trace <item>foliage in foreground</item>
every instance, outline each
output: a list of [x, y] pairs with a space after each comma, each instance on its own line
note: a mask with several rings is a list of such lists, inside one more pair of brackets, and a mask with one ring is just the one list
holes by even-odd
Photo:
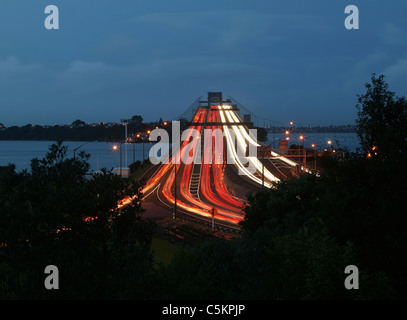
[[[141, 219], [141, 203], [138, 183], [128, 184], [114, 174], [105, 171], [86, 180], [85, 175], [89, 168], [86, 155], [82, 153], [75, 159], [66, 157], [66, 147], [59, 143], [51, 146], [48, 155], [43, 160], [33, 159], [30, 172], [15, 173], [13, 166], [2, 168], [0, 176], [0, 299], [38, 299], [53, 298], [84, 299], [125, 298], [138, 297], [149, 290], [152, 285], [147, 279], [152, 279], [153, 261], [149, 249], [154, 229], [154, 223]], [[60, 273], [60, 290], [44, 290], [44, 270], [47, 265], [56, 265]], [[119, 201], [126, 196], [135, 196], [133, 204], [120, 211], [115, 210]]]

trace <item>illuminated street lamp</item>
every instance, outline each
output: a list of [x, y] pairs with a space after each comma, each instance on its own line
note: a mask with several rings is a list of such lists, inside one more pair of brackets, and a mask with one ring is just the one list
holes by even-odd
[[113, 145], [112, 149], [114, 150], [112, 151], [118, 151], [116, 150], [120, 149], [120, 177], [122, 177], [122, 146], [121, 148], [122, 142], [120, 142], [120, 147], [117, 145]]
[[333, 151], [333, 145], [331, 140], [328, 140], [327, 143], [330, 147], [331, 151], [332, 153]]
[[299, 139], [302, 140], [303, 152], [304, 157], [303, 158], [304, 170], [306, 170], [306, 150], [304, 145], [304, 141], [305, 139], [303, 135], [301, 135], [300, 134]]
[[314, 168], [316, 172], [316, 152], [317, 154], [316, 149], [315, 147], [317, 146], [315, 144], [311, 144], [311, 146], [314, 150]]

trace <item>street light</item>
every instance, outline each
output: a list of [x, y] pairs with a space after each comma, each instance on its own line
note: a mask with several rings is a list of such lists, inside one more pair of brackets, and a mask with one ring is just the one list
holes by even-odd
[[118, 151], [116, 150], [120, 149], [120, 177], [122, 177], [122, 142], [120, 142], [120, 147], [117, 145], [113, 145], [112, 149], [114, 150], [112, 151]]
[[315, 149], [316, 145], [315, 144], [311, 144], [311, 146], [314, 150], [314, 166], [316, 172], [316, 147]]
[[300, 140], [302, 140], [303, 152], [304, 157], [303, 158], [304, 170], [306, 170], [306, 151], [304, 143], [305, 137], [302, 135], [299, 136]]
[[176, 218], [177, 210], [177, 167], [176, 162], [175, 160], [174, 167], [174, 199], [175, 197], [173, 212], [173, 220], [177, 219]]
[[[181, 159], [180, 157], [181, 155], [181, 150], [175, 152], [175, 155], [173, 155], [173, 161], [175, 158], [174, 165], [174, 202], [173, 213], [173, 217], [174, 221], [176, 219], [177, 211], [177, 162], [182, 160]], [[180, 137], [174, 137], [174, 139], [180, 139]], [[173, 153], [173, 148], [172, 151]], [[179, 157], [178, 155], [179, 153]]]
[[76, 152], [76, 151], [86, 144], [90, 142], [86, 142], [82, 144], [81, 145], [74, 149], [73, 156], [74, 154], [74, 161], [76, 158], [75, 154]]
[[265, 149], [271, 146], [271, 144], [268, 145], [263, 147], [262, 150], [262, 187], [264, 187], [264, 164], [265, 160], [264, 159]]
[[333, 145], [331, 140], [328, 140], [327, 143], [330, 147], [332, 152], [333, 152]]
[[128, 144], [127, 137], [127, 125], [129, 122], [129, 120], [127, 119], [121, 119], [121, 121], [125, 127], [125, 147], [126, 145], [125, 152], [125, 158], [126, 168], [128, 167], [127, 158], [127, 142]]

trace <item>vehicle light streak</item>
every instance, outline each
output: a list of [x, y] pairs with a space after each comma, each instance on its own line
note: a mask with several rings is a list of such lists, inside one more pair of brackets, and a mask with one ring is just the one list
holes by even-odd
[[[273, 188], [273, 182], [281, 181], [269, 171], [256, 156], [244, 156], [248, 147], [253, 147], [257, 148], [261, 146], [256, 140], [255, 136], [251, 135], [231, 106], [227, 105], [219, 105], [208, 108], [199, 108], [192, 120], [193, 124], [182, 136], [183, 140], [179, 149], [173, 151], [167, 163], [161, 164], [144, 186], [143, 193], [147, 198], [156, 193], [157, 199], [169, 207], [175, 204], [174, 183], [177, 174], [177, 206], [185, 213], [189, 213], [207, 218], [212, 218], [209, 212], [214, 206], [217, 210], [216, 219], [228, 221], [236, 223], [244, 219], [243, 209], [246, 202], [232, 194], [225, 181], [226, 157], [226, 148], [228, 152], [228, 157], [238, 169], [240, 174], [261, 186], [263, 182], [262, 176], [264, 171], [264, 187]], [[193, 170], [200, 169], [199, 194], [192, 194], [191, 185]], [[271, 155], [283, 161], [291, 166], [297, 166], [298, 164], [272, 151]], [[131, 203], [132, 198], [125, 198], [118, 204], [118, 208]], [[201, 158], [201, 163], [192, 163], [188, 160]], [[174, 165], [174, 159], [180, 159], [181, 163]], [[214, 121], [218, 125], [206, 125], [206, 121], [210, 123]], [[201, 154], [195, 153], [201, 150]]]
[[[201, 189], [204, 197], [210, 201], [213, 204], [218, 207], [218, 212], [226, 209], [232, 213], [238, 208], [242, 208], [243, 204], [239, 202], [232, 198], [228, 198], [229, 193], [221, 185], [220, 180], [224, 181], [223, 180], [223, 175], [220, 174], [219, 170], [219, 165], [215, 164], [213, 160], [216, 155], [212, 153], [212, 160], [210, 164], [204, 163], [203, 166], [201, 184]], [[214, 142], [212, 140], [212, 130], [215, 127], [210, 127], [210, 130], [205, 131], [204, 147], [204, 151], [207, 152], [211, 151], [211, 146]], [[210, 171], [211, 167], [214, 178], [215, 185], [215, 189], [221, 198], [216, 196], [211, 187]], [[212, 122], [214, 119], [212, 110], [208, 115], [208, 122]], [[222, 194], [226, 191], [226, 195]]]
[[[226, 158], [224, 151], [223, 154], [223, 164], [215, 164], [214, 160], [212, 165], [214, 180], [216, 188], [219, 194], [224, 200], [237, 207], [243, 207], [244, 205], [243, 201], [237, 199], [231, 195], [225, 184], [224, 177], [225, 160]], [[223, 136], [220, 130], [221, 126], [217, 126], [216, 129], [220, 129], [216, 131], [217, 135], [216, 139], [223, 142]], [[215, 121], [219, 123], [219, 114], [215, 112]], [[214, 151], [215, 149], [215, 141], [213, 144]]]
[[[192, 164], [182, 164], [181, 168], [177, 165], [177, 174], [181, 169], [182, 173], [182, 177], [179, 188], [182, 198], [188, 202], [178, 199], [177, 200], [177, 206], [189, 212], [210, 218], [209, 210], [213, 207], [211, 205], [198, 199], [192, 195], [189, 189], [189, 184], [191, 177]], [[175, 203], [175, 198], [172, 192], [172, 188], [174, 183], [174, 169], [172, 163], [168, 165], [164, 165], [162, 171], [155, 175], [154, 180], [161, 178], [166, 171], [168, 173], [169, 168], [172, 168], [162, 189], [162, 193], [169, 203]], [[218, 216], [225, 220], [237, 223], [243, 219], [243, 215], [238, 215], [223, 208], [225, 204], [221, 204], [221, 208], [218, 209]], [[196, 127], [190, 127], [188, 134], [181, 148], [181, 157], [185, 157], [186, 147], [189, 139], [193, 133], [193, 129], [196, 129], [195, 133], [200, 133], [203, 126], [198, 126]], [[197, 113], [197, 117], [193, 120], [197, 122], [202, 123], [205, 117], [205, 110], [201, 110]], [[192, 142], [191, 150], [196, 150], [197, 143], [201, 141], [196, 134]]]
[[[243, 173], [249, 178], [253, 181], [259, 184], [263, 183], [262, 179], [259, 178], [249, 171], [244, 167], [236, 153], [234, 149], [233, 142], [230, 135], [228, 127], [224, 125], [224, 131], [228, 141], [228, 146], [232, 156], [234, 160]], [[245, 152], [247, 145], [245, 142], [244, 134], [243, 134], [241, 129], [236, 125], [231, 125], [234, 132], [242, 152]], [[272, 174], [264, 167], [264, 177], [269, 181], [264, 181], [264, 186], [271, 188], [273, 182], [281, 181]], [[262, 172], [262, 165], [260, 161], [255, 157], [246, 157], [250, 164], [260, 172]], [[234, 111], [230, 110], [225, 111], [227, 116], [230, 123], [236, 123], [235, 119], [239, 119], [233, 115]], [[225, 118], [222, 111], [219, 110], [222, 122], [225, 123]], [[242, 127], [243, 131], [245, 129]], [[247, 137], [248, 135], [246, 131]], [[249, 141], [253, 139], [249, 139]]]

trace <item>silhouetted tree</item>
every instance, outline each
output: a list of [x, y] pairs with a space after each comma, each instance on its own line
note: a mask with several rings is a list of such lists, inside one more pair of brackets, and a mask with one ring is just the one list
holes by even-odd
[[[0, 169], [0, 298], [7, 299], [57, 298], [80, 299], [115, 299], [147, 297], [154, 292], [152, 258], [149, 249], [155, 226], [152, 222], [140, 218], [141, 200], [140, 186], [137, 181], [127, 182], [116, 175], [105, 170], [89, 179], [85, 179], [85, 175], [89, 168], [88, 157], [83, 151], [75, 158], [67, 158], [67, 147], [60, 142], [50, 147], [48, 154], [42, 159], [33, 159], [30, 172], [26, 170], [21, 173], [16, 173], [13, 166]], [[44, 268], [51, 263], [60, 269], [60, 290], [47, 291], [44, 287]], [[133, 199], [130, 205], [118, 210], [117, 205], [125, 196]]]
[[389, 86], [384, 79], [384, 74], [377, 77], [374, 73], [371, 78], [371, 83], [366, 83], [367, 92], [363, 95], [359, 95], [357, 107], [358, 111], [357, 126], [357, 133], [364, 152], [374, 156], [387, 157], [393, 154], [398, 155], [407, 153], [407, 100], [403, 97], [397, 97], [394, 92], [389, 90]]
[[139, 115], [134, 115], [130, 120], [130, 122], [135, 124], [137, 125], [141, 125], [143, 122], [143, 117]]

